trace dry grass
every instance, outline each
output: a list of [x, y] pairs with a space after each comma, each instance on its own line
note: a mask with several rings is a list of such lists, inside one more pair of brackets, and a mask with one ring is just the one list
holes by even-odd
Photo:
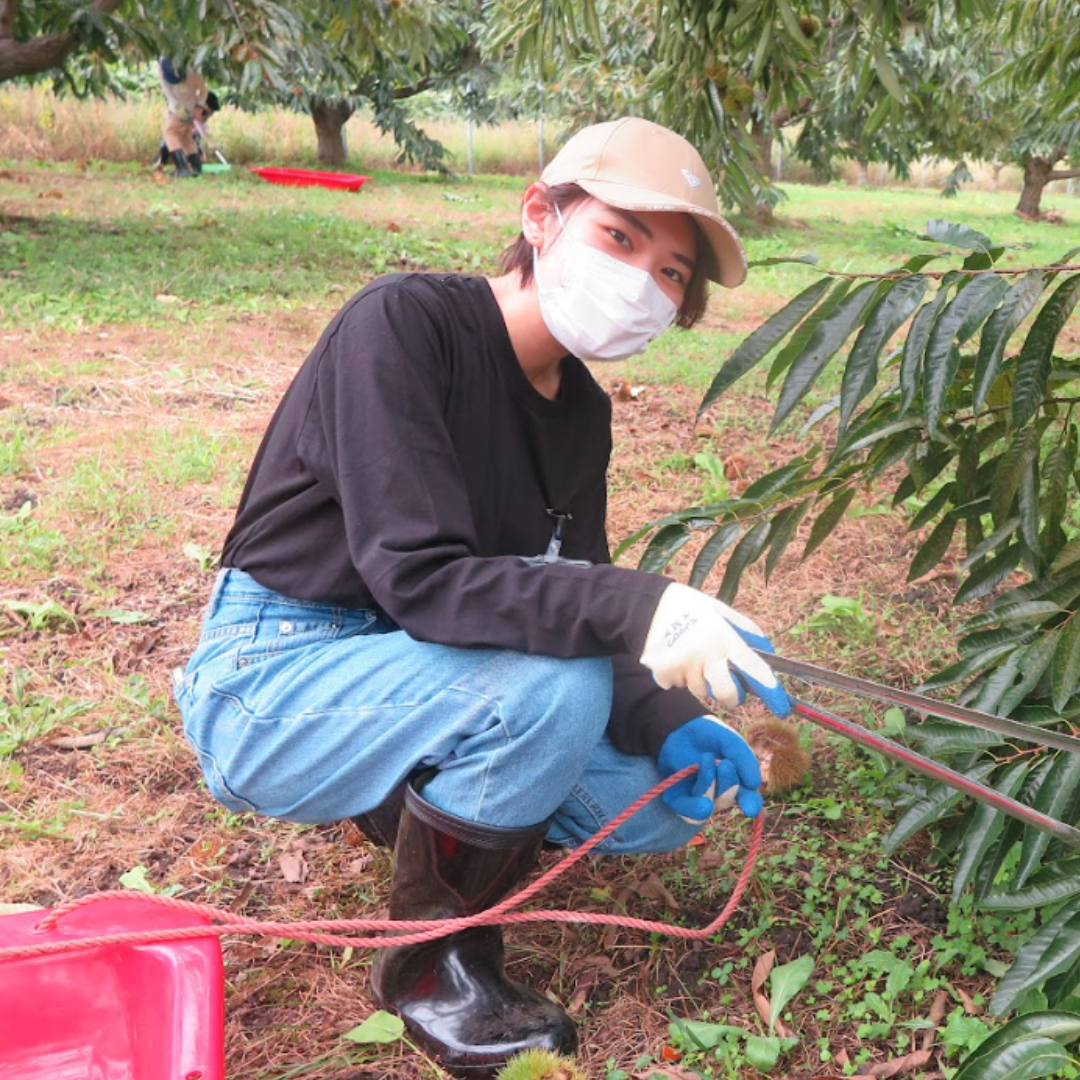
[[[0, 159], [70, 161], [148, 162], [155, 157], [164, 117], [161, 95], [156, 91], [132, 94], [125, 99], [85, 100], [57, 96], [46, 87], [17, 87], [11, 84], [0, 87]], [[235, 164], [282, 163], [311, 164], [316, 159], [313, 123], [305, 114], [269, 108], [252, 113], [227, 106], [212, 119], [212, 138]], [[526, 174], [538, 164], [540, 130], [534, 121], [522, 120], [472, 128], [473, 162], [475, 172]], [[378, 130], [363, 111], [346, 124], [346, 139], [352, 167], [370, 170], [395, 168], [396, 150], [392, 139]], [[897, 182], [884, 166], [870, 165], [866, 179], [871, 186], [940, 189], [954, 163], [937, 159], [926, 159], [913, 163], [908, 182]], [[422, 127], [449, 150], [453, 169], [464, 174], [468, 161], [468, 134], [464, 119], [421, 120]], [[1009, 165], [998, 168], [982, 163], [972, 163], [970, 188], [983, 191], [1019, 192], [1023, 183], [1019, 168]], [[813, 182], [810, 170], [791, 158], [780, 168], [780, 178], [789, 182]], [[543, 131], [545, 161], [556, 151], [562, 125], [556, 120], [548, 120]], [[838, 169], [839, 179], [854, 186], [858, 184], [858, 169], [854, 162], [843, 162]], [[1065, 187], [1064, 183], [1048, 187], [1048, 194]]]
[[[156, 155], [165, 115], [161, 93], [133, 94], [123, 100], [58, 98], [45, 87], [22, 88], [9, 85], [0, 86], [0, 158], [15, 160], [150, 162]], [[231, 163], [314, 163], [315, 135], [312, 121], [304, 114], [268, 108], [254, 113], [227, 106], [212, 118], [210, 132], [213, 143], [223, 149]], [[473, 165], [477, 172], [523, 173], [534, 167], [538, 158], [538, 129], [534, 123], [523, 121], [490, 126], [473, 125]], [[351, 166], [368, 170], [395, 168], [396, 148], [392, 138], [380, 132], [362, 112], [349, 121], [345, 130]], [[436, 120], [421, 123], [425, 130], [449, 150], [453, 169], [464, 174], [467, 168], [467, 133], [464, 121]], [[544, 132], [546, 156], [550, 159], [559, 131], [558, 124], [548, 123]]]

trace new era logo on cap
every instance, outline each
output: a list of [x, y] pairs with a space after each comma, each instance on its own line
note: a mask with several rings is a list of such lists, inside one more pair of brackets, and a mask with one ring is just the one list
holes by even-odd
[[684, 168], [680, 171], [691, 188], [696, 188], [702, 186], [702, 180], [688, 169]]

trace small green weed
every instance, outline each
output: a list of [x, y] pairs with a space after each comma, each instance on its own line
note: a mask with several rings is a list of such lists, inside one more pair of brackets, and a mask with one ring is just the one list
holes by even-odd
[[[0, 607], [11, 613], [21, 625], [21, 628], [31, 632], [42, 632], [78, 629], [77, 617], [51, 598], [36, 603], [30, 601], [8, 600], [0, 600]], [[0, 637], [4, 631], [0, 628]]]
[[693, 1065], [701, 1062], [706, 1067], [705, 1076], [715, 1075], [705, 1063], [711, 1058], [718, 1062], [721, 1076], [739, 1077], [747, 1066], [766, 1074], [773, 1074], [783, 1054], [798, 1045], [800, 1039], [776, 1034], [780, 1017], [791, 1000], [805, 988], [813, 972], [814, 962], [810, 955], [803, 955], [795, 960], [770, 970], [763, 981], [769, 988], [767, 1001], [770, 1020], [763, 1034], [732, 1025], [674, 1019], [669, 1028], [670, 1043], [681, 1053], [684, 1064]]
[[207, 484], [213, 482], [218, 474], [219, 462], [223, 454], [235, 448], [236, 438], [224, 438], [214, 433], [199, 429], [180, 433], [173, 431], [159, 430], [152, 436], [150, 449], [153, 472], [158, 479], [177, 487], [192, 483]]
[[789, 633], [796, 636], [808, 633], [825, 633], [842, 635], [849, 640], [853, 638], [862, 641], [872, 640], [876, 632], [877, 622], [876, 617], [863, 606], [863, 599], [825, 594], [820, 601], [820, 611], [814, 613], [804, 622], [792, 628]]
[[192, 541], [184, 542], [182, 550], [185, 556], [195, 562], [201, 572], [208, 573], [215, 569], [219, 557], [218, 553]]
[[709, 451], [701, 451], [694, 456], [694, 463], [704, 476], [702, 492], [702, 500], [707, 503], [713, 503], [725, 500], [729, 497], [729, 482], [725, 472], [723, 461], [715, 454]]
[[31, 440], [27, 434], [25, 427], [13, 417], [0, 422], [0, 476], [9, 475], [18, 475], [25, 472], [28, 467]]
[[154, 895], [173, 896], [182, 891], [183, 887], [177, 884], [161, 887], [157, 886], [149, 879], [147, 867], [139, 864], [119, 876], [118, 883], [122, 888]]
[[53, 570], [61, 558], [70, 558], [67, 542], [60, 532], [47, 528], [40, 522], [32, 501], [26, 500], [14, 515], [0, 515], [0, 570], [30, 570], [48, 573]]
[[5, 691], [0, 695], [0, 757], [9, 755], [22, 746], [42, 737], [57, 726], [68, 723], [94, 708], [91, 702], [52, 699], [32, 692], [29, 688], [31, 677], [26, 671], [16, 671], [10, 675]]
[[136, 674], [127, 677], [120, 689], [118, 704], [117, 720], [129, 715], [132, 720], [164, 724], [172, 721], [171, 700], [153, 693], [151, 686], [143, 676]]

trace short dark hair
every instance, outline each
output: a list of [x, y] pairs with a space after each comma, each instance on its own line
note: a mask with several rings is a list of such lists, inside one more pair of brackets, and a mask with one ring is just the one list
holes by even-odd
[[204, 107], [210, 113], [214, 113], [220, 110], [220, 102], [218, 97], [215, 92], [209, 91], [207, 94]]
[[[696, 248], [695, 269], [688, 284], [685, 296], [674, 323], [683, 328], [691, 328], [700, 320], [706, 310], [707, 300], [707, 281], [716, 271], [715, 256], [701, 228], [691, 215], [687, 215], [693, 230]], [[505, 249], [500, 258], [500, 269], [503, 274], [518, 273], [522, 286], [527, 286], [533, 281], [533, 245], [520, 233], [516, 240]], [[545, 193], [550, 213], [555, 213], [556, 207], [561, 214], [590, 195], [575, 182], [548, 186]]]

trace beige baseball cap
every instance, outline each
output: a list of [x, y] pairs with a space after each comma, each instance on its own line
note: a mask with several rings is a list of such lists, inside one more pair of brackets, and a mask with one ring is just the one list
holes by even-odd
[[543, 171], [540, 178], [545, 184], [575, 183], [602, 202], [626, 210], [693, 213], [714, 254], [718, 270], [711, 278], [726, 287], [739, 286], [746, 278], [746, 255], [736, 232], [720, 213], [713, 182], [699, 153], [686, 139], [665, 127], [640, 118], [628, 117], [583, 128], [571, 137]]

